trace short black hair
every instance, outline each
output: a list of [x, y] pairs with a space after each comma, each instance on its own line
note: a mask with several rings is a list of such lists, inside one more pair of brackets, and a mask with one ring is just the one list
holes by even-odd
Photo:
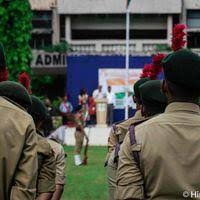
[[176, 100], [184, 102], [193, 102], [198, 103], [199, 98], [200, 94], [200, 89], [193, 89], [185, 87], [180, 86], [171, 82], [167, 80], [166, 80], [170, 94], [171, 94], [173, 99]]

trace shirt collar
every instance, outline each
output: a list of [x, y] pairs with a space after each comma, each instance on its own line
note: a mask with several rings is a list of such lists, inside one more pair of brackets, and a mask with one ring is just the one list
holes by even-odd
[[200, 108], [197, 104], [184, 102], [172, 102], [174, 103], [170, 103], [167, 107], [165, 111], [165, 113], [167, 113], [181, 111], [191, 112], [196, 114], [200, 114]]
[[23, 107], [17, 103], [13, 101], [9, 98], [4, 96], [1, 97], [5, 99], [16, 106], [26, 112], [28, 111]]

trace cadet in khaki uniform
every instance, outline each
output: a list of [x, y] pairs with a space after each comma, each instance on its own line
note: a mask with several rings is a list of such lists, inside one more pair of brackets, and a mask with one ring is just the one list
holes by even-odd
[[85, 124], [84, 117], [84, 113], [81, 105], [79, 105], [79, 107], [78, 105], [76, 109], [75, 120], [76, 125], [75, 138], [75, 154], [74, 158], [75, 160], [75, 165], [77, 165], [77, 166], [82, 164], [81, 155], [80, 157], [82, 147], [83, 145], [84, 138], [85, 136], [87, 141], [88, 139], [88, 138], [86, 134], [85, 133], [84, 128]]
[[52, 139], [48, 139], [48, 142], [52, 148], [53, 149], [56, 162], [56, 178], [55, 182], [56, 186], [56, 189], [51, 200], [60, 200], [63, 192], [64, 191], [64, 187], [66, 180], [65, 172], [66, 166], [66, 155], [63, 148], [61, 144], [59, 144], [56, 140]]
[[52, 148], [51, 147], [47, 141], [47, 139], [45, 138], [40, 130], [46, 117], [46, 109], [44, 105], [37, 97], [33, 96], [31, 96], [32, 101], [32, 105], [29, 111], [29, 112], [33, 118], [37, 129], [38, 143], [37, 147], [38, 157], [38, 167], [37, 188], [37, 200], [50, 200], [52, 197], [53, 193], [55, 190], [55, 179], [56, 173], [55, 169], [56, 167], [56, 163]]
[[[140, 124], [148, 120], [154, 116], [158, 114], [163, 113], [167, 105], [167, 100], [164, 94], [162, 94], [160, 89], [161, 87], [161, 82], [158, 80], [150, 80], [144, 83], [139, 86], [140, 96], [141, 101], [142, 105], [141, 110], [142, 108], [142, 114], [143, 116], [144, 117], [139, 120], [132, 121], [132, 122], [127, 129], [125, 134], [123, 134], [123, 141], [126, 134], [130, 128], [131, 126], [135, 126], [136, 124]], [[114, 173], [115, 173], [115, 176], [111, 177], [115, 184], [115, 190], [116, 188], [116, 174], [118, 163], [118, 150], [116, 155], [116, 150], [118, 149], [115, 149], [115, 153], [112, 153], [108, 162], [108, 169], [112, 168]], [[109, 195], [113, 198], [110, 199], [114, 199], [114, 193], [113, 196]], [[148, 93], [148, 91], [151, 91], [151, 94]], [[145, 90], [142, 88], [146, 88]], [[115, 192], [115, 191], [116, 190], [112, 191]]]
[[129, 127], [133, 122], [143, 119], [141, 112], [141, 106], [142, 104], [140, 96], [139, 89], [140, 85], [141, 85], [150, 80], [150, 78], [141, 78], [141, 79], [137, 81], [134, 85], [133, 89], [134, 91], [134, 95], [133, 97], [136, 104], [136, 110], [137, 110], [135, 114], [132, 118], [130, 118], [127, 120], [122, 121], [115, 124], [113, 126], [110, 133], [108, 140], [108, 152], [106, 156], [106, 160], [105, 164], [106, 166], [110, 156], [110, 155], [113, 151], [115, 148], [116, 144], [120, 143], [122, 142]]
[[[126, 136], [121, 148], [119, 158], [119, 163], [117, 181], [117, 188], [116, 199], [154, 199], [163, 200], [174, 199], [172, 200], [184, 199], [183, 192], [187, 190], [189, 199], [195, 199], [190, 192], [199, 191], [199, 183], [200, 177], [199, 173], [200, 159], [200, 110], [197, 103], [200, 91], [200, 57], [188, 50], [183, 49], [169, 55], [163, 60], [163, 64], [165, 79], [162, 88], [168, 99], [169, 104], [164, 113], [135, 127], [135, 137], [136, 143], [131, 145], [129, 135]], [[133, 157], [133, 153], [138, 155], [138, 160]]]
[[31, 99], [27, 91], [24, 87], [17, 83], [9, 81], [5, 81], [0, 83], [0, 111], [1, 115], [0, 132], [1, 132], [0, 137], [0, 199], [3, 200], [35, 200], [36, 194], [36, 185], [38, 165], [37, 156], [37, 137], [34, 123], [30, 115], [26, 111], [31, 105]]
[[121, 144], [122, 143], [130, 125], [135, 122], [145, 118], [142, 117], [141, 110], [141, 100], [139, 90], [139, 86], [150, 80], [149, 78], [142, 78], [135, 83], [133, 88], [134, 92], [134, 96], [133, 97], [136, 104], [137, 111], [133, 117], [123, 121], [114, 124], [111, 130], [108, 140], [108, 152], [106, 158], [105, 166], [107, 166], [107, 176], [108, 184], [109, 200], [110, 200], [114, 199], [114, 195], [116, 187], [116, 178], [117, 162], [114, 162], [114, 158], [116, 153], [115, 148], [117, 148], [116, 146]]

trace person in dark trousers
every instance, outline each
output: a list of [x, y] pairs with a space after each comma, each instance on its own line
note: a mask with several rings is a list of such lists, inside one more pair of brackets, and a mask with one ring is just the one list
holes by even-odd
[[112, 91], [112, 90], [111, 86], [108, 86], [106, 95], [107, 101], [107, 123], [110, 127], [113, 123], [113, 111], [115, 104], [115, 95]]

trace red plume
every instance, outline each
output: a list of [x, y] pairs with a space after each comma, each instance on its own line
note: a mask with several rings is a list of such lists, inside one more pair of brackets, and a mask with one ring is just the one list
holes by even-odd
[[153, 64], [153, 72], [155, 77], [156, 75], [156, 80], [158, 75], [160, 75], [158, 74], [162, 72], [163, 68], [162, 69], [162, 64], [161, 63], [164, 58], [166, 55], [165, 54], [157, 53], [158, 54], [154, 55], [152, 59], [153, 63], [152, 66]]
[[30, 95], [32, 93], [30, 89], [30, 79], [29, 75], [25, 72], [23, 72], [19, 75], [18, 80], [19, 84], [20, 82], [28, 91]]
[[147, 77], [153, 80], [157, 79], [160, 72], [161, 74], [162, 70], [162, 66], [161, 63], [165, 56], [166, 55], [162, 54], [158, 53], [159, 54], [154, 55], [152, 59], [153, 61], [153, 63], [151, 64], [146, 64], [143, 69], [141, 76], [141, 78], [145, 78]]
[[186, 43], [186, 41], [184, 37], [187, 35], [185, 31], [185, 29], [188, 27], [184, 24], [178, 24], [173, 28], [172, 39], [172, 47], [173, 51], [176, 51], [184, 47]]
[[147, 77], [151, 78], [152, 76], [153, 68], [152, 64], [146, 64], [144, 67], [140, 78], [147, 78]]
[[0, 69], [0, 82], [7, 81], [8, 79], [8, 74], [9, 76], [8, 69], [6, 68], [2, 69]]

